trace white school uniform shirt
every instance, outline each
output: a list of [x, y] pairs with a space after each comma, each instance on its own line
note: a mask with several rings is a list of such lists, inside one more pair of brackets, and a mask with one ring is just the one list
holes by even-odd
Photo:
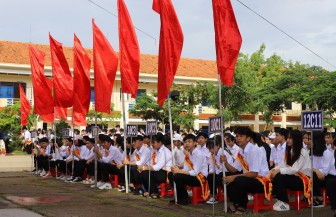
[[301, 172], [310, 177], [311, 175], [311, 161], [308, 152], [304, 149], [302, 147], [300, 156], [298, 159], [292, 166], [288, 166], [286, 162], [285, 161], [274, 168], [275, 169], [280, 169], [280, 174], [293, 175], [298, 172]]
[[175, 146], [174, 149], [174, 157], [175, 163], [176, 165], [180, 165], [184, 163], [185, 158], [184, 149], [182, 145], [180, 148], [179, 148]]
[[[79, 147], [77, 146], [76, 145], [76, 149], [79, 149], [80, 153], [80, 157], [83, 159], [85, 159], [88, 154], [88, 150], [86, 146], [87, 145], [83, 145]], [[74, 159], [77, 161], [79, 161], [79, 158], [76, 156], [74, 156]]]
[[252, 172], [257, 172], [259, 176], [267, 177], [268, 175], [269, 170], [268, 169], [268, 164], [262, 164], [262, 158], [259, 156], [263, 153], [262, 152], [257, 145], [253, 145], [253, 144], [249, 142], [246, 146], [245, 149], [240, 152], [243, 156], [245, 160], [249, 166], [249, 171]]
[[286, 141], [285, 143], [281, 145], [280, 143], [277, 147], [274, 146], [271, 150], [270, 161], [273, 161], [275, 165], [275, 166], [281, 164], [284, 160], [286, 148]]
[[[215, 169], [215, 171], [217, 175], [223, 171], [222, 163], [220, 161], [220, 156], [225, 155], [227, 159], [228, 164], [232, 165], [233, 163], [233, 159], [232, 157], [227, 151], [220, 148], [217, 153], [214, 157], [216, 164], [220, 167], [218, 168], [216, 167], [212, 159], [210, 159], [209, 168], [209, 173], [213, 173]], [[227, 168], [225, 166], [224, 168], [224, 172], [228, 172]]]
[[23, 131], [23, 134], [22, 134], [25, 140], [31, 141], [31, 134], [27, 129], [24, 133]]
[[67, 155], [67, 146], [63, 145], [59, 148], [59, 152], [57, 148], [56, 154], [57, 153], [58, 153], [57, 155], [57, 159], [59, 160], [63, 160], [63, 157], [64, 159]]
[[327, 176], [329, 174], [336, 176], [335, 162], [335, 159], [333, 155], [329, 150], [325, 150], [323, 153], [323, 156], [319, 157], [315, 156], [313, 156], [313, 168], [318, 170], [324, 174], [324, 176]]
[[240, 152], [242, 150], [238, 145], [234, 144], [231, 148], [228, 144], [227, 147], [229, 151], [230, 149], [230, 151], [232, 155], [232, 156], [236, 156], [238, 152]]
[[[154, 171], [165, 170], [169, 172], [171, 171], [172, 163], [172, 154], [170, 150], [167, 148], [163, 144], [159, 150], [154, 150], [152, 151], [152, 155], [150, 159], [150, 164], [151, 164]], [[153, 166], [152, 157], [154, 153], [156, 153], [155, 163]]]
[[[260, 169], [262, 174], [267, 174], [269, 173], [269, 169], [267, 160], [267, 156], [265, 148], [261, 146], [262, 147], [258, 147], [260, 151], [261, 161], [261, 165], [263, 165]], [[263, 166], [266, 165], [267, 165], [267, 167]]]
[[103, 163], [112, 163], [112, 161], [113, 161], [118, 164], [121, 164], [123, 159], [123, 157], [119, 150], [119, 149], [114, 146], [111, 145], [109, 149], [107, 150], [108, 154], [108, 156], [105, 155], [105, 150], [106, 150], [105, 148], [104, 153], [101, 160], [102, 160]]
[[193, 165], [193, 170], [191, 170], [188, 166], [186, 162], [184, 162], [184, 165], [183, 170], [188, 171], [190, 176], [192, 176], [196, 177], [200, 172], [206, 177], [208, 176], [208, 163], [206, 157], [199, 148], [195, 148], [191, 154], [189, 152], [188, 154]]
[[84, 160], [89, 160], [94, 159], [96, 155], [94, 151], [94, 146], [90, 149], [87, 148], [87, 154], [84, 158]]
[[72, 160], [73, 159], [73, 155], [72, 152], [74, 151], [75, 147], [73, 144], [70, 149], [70, 154], [68, 154], [68, 147], [70, 146], [67, 146], [67, 156], [66, 160], [69, 161], [67, 160]]
[[206, 144], [204, 144], [203, 147], [200, 145], [198, 145], [196, 149], [198, 149], [202, 152], [201, 153], [205, 155], [207, 159], [207, 161], [209, 161], [211, 154], [209, 150], [206, 146]]
[[[150, 154], [150, 149], [146, 147], [143, 144], [140, 149], [141, 150], [135, 149], [135, 150], [133, 154], [134, 156], [134, 160], [138, 166], [141, 165], [148, 165], [150, 160], [151, 155]], [[137, 161], [135, 156], [137, 155], [135, 154], [138, 154], [140, 159], [141, 160]]]

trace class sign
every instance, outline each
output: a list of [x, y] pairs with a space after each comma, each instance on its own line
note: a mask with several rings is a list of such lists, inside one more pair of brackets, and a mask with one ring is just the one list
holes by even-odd
[[322, 131], [324, 130], [323, 117], [323, 111], [302, 111], [301, 118], [301, 123], [303, 132], [304, 131]]
[[157, 121], [147, 121], [146, 124], [146, 134], [149, 135], [156, 135], [157, 133]]
[[138, 127], [137, 125], [127, 124], [126, 129], [126, 136], [129, 137], [136, 137], [138, 133]]
[[220, 116], [217, 116], [209, 118], [209, 133], [216, 133], [221, 132], [222, 124], [222, 120]]

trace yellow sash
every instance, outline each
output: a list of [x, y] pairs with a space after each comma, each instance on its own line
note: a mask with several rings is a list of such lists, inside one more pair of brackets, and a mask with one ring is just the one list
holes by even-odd
[[140, 157], [139, 157], [138, 153], [135, 153], [135, 155], [136, 161], [140, 161]]
[[[263, 177], [258, 175], [256, 178], [264, 187], [265, 198], [269, 200], [271, 200], [270, 199], [272, 195], [272, 183], [269, 177]], [[240, 152], [238, 152], [237, 157], [237, 159], [243, 168], [244, 172], [249, 172], [249, 166], [247, 162], [245, 160], [243, 156], [243, 155], [240, 154]]]
[[[210, 194], [210, 192], [208, 182], [206, 177], [200, 172], [197, 176], [198, 181], [199, 180], [202, 190], [202, 198], [205, 200], [207, 200]], [[190, 159], [188, 154], [185, 157], [185, 161], [189, 169], [193, 170], [193, 164]]]
[[304, 187], [304, 195], [308, 200], [309, 206], [311, 203], [311, 190], [312, 192], [311, 183], [311, 179], [303, 173], [301, 172], [299, 172], [293, 175], [300, 177], [301, 181], [302, 180]]
[[219, 168], [220, 170], [220, 167], [217, 163], [215, 159], [214, 154], [211, 154], [211, 159], [214, 164], [218, 170]]

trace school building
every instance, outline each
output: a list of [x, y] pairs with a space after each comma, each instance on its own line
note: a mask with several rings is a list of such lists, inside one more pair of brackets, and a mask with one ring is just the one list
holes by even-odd
[[[27, 98], [34, 104], [33, 99], [32, 80], [29, 56], [28, 43], [20, 42], [0, 41], [0, 107], [10, 106], [19, 101], [19, 83], [22, 83], [26, 91]], [[179, 66], [173, 83], [181, 85], [191, 85], [198, 81], [208, 81], [217, 83], [217, 79], [216, 62], [211, 60], [203, 60], [197, 59], [181, 58]], [[142, 93], [148, 93], [157, 92], [157, 83], [158, 57], [155, 55], [141, 54], [141, 60], [139, 81], [138, 96]], [[301, 129], [301, 116], [302, 106], [293, 102], [286, 111], [280, 114], [274, 114], [272, 118], [274, 123], [267, 128], [272, 129], [280, 127], [296, 129]], [[123, 126], [122, 115], [121, 86], [120, 77], [120, 73], [118, 70], [113, 89], [111, 102], [114, 104], [114, 110], [111, 117], [108, 121], [108, 129], [119, 125]], [[240, 125], [249, 126], [256, 131], [261, 131], [266, 129], [266, 124], [261, 114], [241, 114], [241, 120], [226, 123], [226, 126], [231, 126]], [[200, 117], [194, 122], [194, 129], [207, 129], [209, 117], [216, 115], [217, 111], [205, 105], [199, 105], [194, 109], [194, 113]], [[126, 114], [127, 123], [134, 124], [141, 126], [145, 126], [145, 121], [138, 117], [131, 116], [128, 111], [137, 102], [128, 95], [125, 100]], [[34, 47], [46, 53], [45, 62], [45, 74], [48, 78], [52, 76], [51, 61], [49, 45], [35, 44], [30, 44]], [[73, 47], [63, 47], [63, 49], [71, 71], [73, 71]], [[93, 72], [93, 66], [91, 66], [91, 100], [90, 109], [94, 109]], [[48, 123], [43, 123], [41, 120], [36, 127], [41, 128], [52, 128], [52, 124]], [[68, 109], [68, 118], [69, 124], [71, 119], [71, 109]], [[94, 123], [93, 119], [88, 117], [88, 124]], [[88, 54], [92, 57], [92, 49], [87, 49]]]

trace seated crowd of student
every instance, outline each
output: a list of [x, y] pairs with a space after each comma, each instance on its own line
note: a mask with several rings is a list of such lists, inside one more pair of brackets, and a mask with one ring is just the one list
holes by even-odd
[[[176, 187], [177, 201], [173, 200], [170, 202], [186, 206], [190, 201], [186, 186], [199, 186], [202, 190], [202, 197], [210, 204], [217, 203], [217, 190], [216, 186], [226, 184], [228, 197], [230, 202], [229, 210], [235, 214], [242, 214], [246, 212], [248, 201], [248, 194], [259, 193], [264, 194], [266, 199], [277, 198], [272, 208], [276, 211], [286, 211], [290, 209], [287, 189], [303, 191], [305, 200], [314, 207], [320, 207], [324, 205], [321, 189], [326, 187], [332, 209], [336, 211], [336, 178], [334, 140], [332, 133], [314, 133], [313, 148], [310, 139], [310, 134], [296, 130], [289, 131], [281, 128], [265, 137], [258, 133], [254, 132], [248, 127], [236, 127], [233, 133], [225, 133], [223, 138], [219, 135], [212, 135], [210, 140], [207, 133], [200, 132], [196, 135], [192, 133], [181, 135], [174, 132], [173, 139], [174, 147], [172, 153], [169, 138], [162, 133], [152, 136], [150, 145], [150, 137], [139, 134], [137, 137], [127, 138], [126, 143], [127, 150], [124, 150], [124, 137], [120, 134], [112, 137], [106, 134], [99, 134], [96, 140], [87, 136], [76, 135], [74, 139], [64, 137], [61, 148], [55, 143], [54, 139], [49, 142], [47, 138], [40, 138], [38, 143], [34, 144], [34, 152], [41, 177], [46, 178], [50, 176], [49, 166], [56, 166], [61, 175], [56, 178], [67, 182], [76, 183], [80, 182], [95, 187], [95, 158], [97, 158], [97, 188], [102, 189], [112, 189], [109, 174], [116, 175], [119, 183], [118, 190], [125, 193], [125, 170], [129, 176], [130, 190], [136, 195], [148, 196], [154, 199], [160, 198], [158, 186], [162, 183], [168, 183]], [[313, 173], [313, 189], [311, 189], [310, 179]], [[311, 168], [311, 152], [313, 161], [313, 172]], [[86, 179], [82, 180], [85, 169], [86, 171]], [[311, 190], [314, 196], [311, 202]]]

